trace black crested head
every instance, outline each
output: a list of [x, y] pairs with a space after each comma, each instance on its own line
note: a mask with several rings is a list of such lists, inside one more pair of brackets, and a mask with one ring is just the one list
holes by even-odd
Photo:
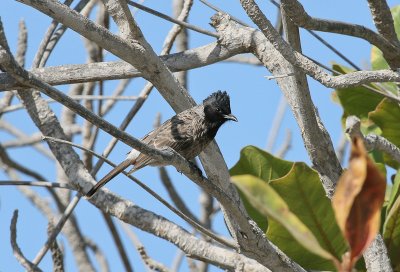
[[217, 91], [212, 94], [206, 98], [203, 102], [204, 107], [204, 111], [206, 119], [212, 122], [222, 125], [225, 121], [230, 120], [237, 121], [237, 118], [231, 114], [230, 104], [230, 100], [229, 96], [226, 91]]

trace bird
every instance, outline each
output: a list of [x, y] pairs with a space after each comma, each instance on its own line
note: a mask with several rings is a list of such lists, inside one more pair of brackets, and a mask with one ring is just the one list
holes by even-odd
[[[215, 137], [219, 129], [225, 122], [230, 120], [236, 122], [239, 120], [231, 113], [230, 102], [230, 98], [226, 91], [216, 91], [203, 100], [203, 103], [183, 111], [177, 114], [163, 123], [162, 125], [150, 132], [141, 139], [142, 143], [157, 149], [171, 148], [189, 161], [193, 159], [201, 153]], [[146, 166], [165, 166], [169, 163], [163, 163], [145, 154], [141, 153], [137, 149], [132, 149], [128, 154], [125, 160], [114, 168], [107, 174], [86, 193], [85, 197], [90, 198], [102, 187], [108, 182], [131, 165], [133, 165], [132, 170], [128, 172], [130, 174]]]

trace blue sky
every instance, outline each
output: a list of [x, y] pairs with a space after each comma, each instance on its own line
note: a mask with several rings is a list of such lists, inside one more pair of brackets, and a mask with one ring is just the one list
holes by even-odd
[[[238, 161], [240, 149], [251, 144], [265, 149], [269, 132], [281, 94], [276, 82], [262, 77], [270, 74], [266, 69], [242, 64], [220, 63], [189, 72], [189, 91], [198, 103], [215, 90], [227, 90], [231, 97], [231, 110], [239, 119], [238, 123], [231, 122], [224, 125], [220, 130], [216, 138], [229, 168]], [[24, 254], [31, 260], [46, 241], [46, 223], [45, 219], [23, 196], [15, 187], [0, 187], [0, 193], [0, 250], [0, 271], [19, 271], [23, 270], [12, 255], [9, 239], [9, 226], [13, 210], [20, 209], [20, 215], [18, 225], [18, 241]], [[28, 27], [28, 47], [26, 67], [30, 66], [41, 39], [51, 20], [37, 11], [16, 1], [5, 0], [0, 2], [0, 14], [10, 46], [15, 52], [18, 27], [18, 21], [23, 17]], [[366, 1], [354, 1], [334, 0], [316, 1], [307, 0], [301, 1], [310, 16], [361, 24], [375, 30]], [[75, 210], [83, 233], [96, 242], [107, 254], [112, 271], [122, 271], [122, 265], [110, 235], [99, 212], [83, 199]], [[311, 95], [324, 123], [336, 146], [341, 134], [341, 108], [331, 101], [331, 90], [309, 78]], [[107, 185], [108, 188], [141, 206], [178, 223], [190, 232], [191, 228], [136, 185], [123, 176], [119, 176]], [[153, 90], [147, 102], [126, 131], [139, 138], [151, 130], [157, 112], [161, 112], [163, 121], [175, 114], [157, 91]], [[67, 64], [85, 63], [86, 58], [82, 40], [76, 33], [69, 29], [49, 59], [48, 66]], [[368, 43], [359, 39], [331, 34], [321, 33], [319, 34], [359, 66], [368, 67], [371, 47]], [[160, 52], [163, 41], [172, 24], [163, 20], [139, 11], [136, 18], [146, 37], [156, 52]], [[284, 138], [286, 129], [290, 129], [293, 133], [292, 146], [286, 156], [288, 160], [309, 162], [297, 125], [289, 109], [286, 112], [274, 151], [278, 150]], [[54, 168], [46, 158], [27, 147], [9, 150], [11, 157], [32, 168], [39, 171], [51, 181], [55, 178]], [[178, 250], [163, 240], [135, 229], [151, 257], [170, 266]], [[301, 31], [303, 52], [327, 66], [332, 62], [345, 63], [308, 33]], [[177, 189], [184, 197], [192, 211], [197, 214], [199, 210], [198, 187], [171, 167], [167, 168]], [[3, 115], [4, 120], [15, 125], [29, 135], [38, 130], [24, 110]], [[190, 23], [212, 30], [208, 23], [214, 12], [196, 0], [189, 18]], [[161, 186], [156, 169], [149, 167], [137, 172], [136, 176], [145, 182], [157, 192], [168, 199], [165, 189]], [[228, 1], [216, 0], [211, 2], [251, 25], [251, 21], [247, 18], [238, 1]], [[104, 118], [118, 126], [130, 108], [132, 102], [120, 102], [118, 107]], [[143, 267], [136, 251], [127, 238], [123, 236], [125, 247], [137, 271], [141, 271]], [[171, 15], [171, 1], [146, 0], [145, 5]], [[190, 31], [190, 48], [199, 46], [212, 42], [213, 38]], [[117, 163], [124, 159], [130, 147], [119, 143], [109, 158]], [[274, 24], [277, 10], [269, 1], [259, 1], [260, 6]], [[145, 84], [144, 80], [134, 79], [129, 86], [126, 95], [137, 95]], [[103, 131], [95, 148], [97, 152], [101, 153], [111, 137]], [[66, 246], [66, 263], [68, 271], [75, 271], [76, 267], [70, 251]], [[220, 213], [212, 228], [218, 232], [227, 235]], [[48, 254], [39, 266], [46, 271], [51, 270], [51, 261]], [[110, 95], [117, 83], [113, 81], [106, 84], [105, 94]], [[0, 130], [0, 141], [7, 141], [13, 138]], [[111, 168], [104, 165], [97, 177], [101, 178]], [[53, 110], [59, 115], [60, 106], [52, 103]], [[105, 60], [115, 60], [115, 57], [108, 53]], [[39, 194], [48, 196], [44, 189], [38, 189]], [[58, 86], [60, 90], [67, 91], [69, 86]], [[183, 261], [182, 271], [187, 271], [187, 265]], [[74, 142], [81, 143], [81, 137], [75, 137]], [[389, 1], [390, 8], [395, 5], [397, 1]], [[4, 174], [0, 172], [0, 179], [8, 179]], [[65, 239], [61, 238], [62, 244], [67, 245]]]

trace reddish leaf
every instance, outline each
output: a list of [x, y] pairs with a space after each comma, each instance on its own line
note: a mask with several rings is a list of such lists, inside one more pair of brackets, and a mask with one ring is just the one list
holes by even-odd
[[379, 230], [380, 212], [384, 200], [386, 184], [385, 180], [378, 169], [369, 157], [365, 149], [362, 139], [358, 138], [354, 138], [351, 150], [349, 169], [343, 174], [338, 183], [335, 194], [332, 200], [332, 204], [334, 209], [337, 222], [350, 246], [350, 266], [352, 267], [362, 253], [374, 239]]

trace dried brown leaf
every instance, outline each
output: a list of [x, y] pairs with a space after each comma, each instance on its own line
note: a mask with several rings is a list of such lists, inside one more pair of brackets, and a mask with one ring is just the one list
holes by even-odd
[[386, 185], [386, 181], [370, 158], [369, 158], [361, 138], [355, 137], [353, 141], [350, 158], [349, 169], [343, 174], [338, 183], [335, 194], [332, 200], [332, 204], [334, 209], [337, 222], [350, 246], [350, 262], [352, 266], [363, 252], [373, 240], [378, 232], [379, 228], [381, 208], [384, 200]]

